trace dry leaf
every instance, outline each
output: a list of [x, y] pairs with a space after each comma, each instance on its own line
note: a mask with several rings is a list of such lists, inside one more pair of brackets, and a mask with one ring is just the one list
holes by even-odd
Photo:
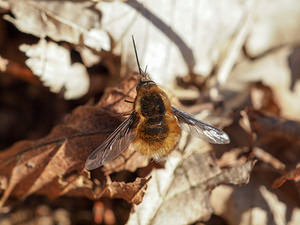
[[134, 56], [130, 35], [134, 35], [139, 51], [140, 60], [144, 66], [148, 64], [148, 70], [151, 74], [154, 80], [160, 84], [169, 85], [175, 80], [175, 76], [180, 75], [185, 75], [191, 73], [208, 75], [213, 69], [216, 63], [223, 57], [222, 55], [234, 38], [232, 38], [242, 26], [243, 22], [247, 16], [249, 8], [248, 3], [235, 0], [215, 1], [175, 2], [171, 0], [162, 2], [158, 0], [152, 1], [142, 1], [131, 0], [127, 1], [99, 2], [96, 7], [103, 13], [102, 25], [116, 41], [116, 45], [113, 51], [115, 54], [122, 55], [123, 62], [132, 69], [137, 67], [133, 60]]
[[272, 90], [271, 88], [265, 85], [261, 82], [255, 82], [251, 87], [251, 102], [253, 106], [256, 110], [258, 110], [270, 113], [274, 115], [280, 115], [280, 108], [277, 103]]
[[31, 0], [27, 1], [11, 0], [2, 0], [6, 10], [10, 10], [12, 16], [8, 14], [4, 15], [4, 18], [14, 24], [20, 31], [37, 36], [42, 39], [48, 36], [53, 40], [58, 41], [65, 41], [73, 44], [80, 54], [85, 65], [89, 67], [99, 62], [101, 58], [97, 52], [104, 50], [109, 51], [111, 46], [108, 34], [102, 29], [101, 22], [101, 13], [94, 9], [95, 3], [88, 1], [72, 2], [74, 1], [41, 1]]
[[20, 46], [20, 50], [24, 52], [29, 59], [26, 60], [26, 65], [32, 70], [35, 75], [39, 76], [41, 80], [45, 86], [49, 87], [52, 92], [57, 93], [64, 91], [64, 95], [65, 99], [75, 99], [81, 97], [87, 93], [89, 88], [89, 77], [87, 73], [86, 69], [82, 64], [78, 63], [71, 63], [70, 52], [65, 48], [60, 46], [53, 42], [48, 42], [44, 39], [41, 39], [38, 44], [32, 45], [26, 45], [24, 44]]
[[255, 9], [253, 12], [253, 24], [246, 43], [246, 49], [247, 53], [253, 57], [260, 55], [269, 50], [281, 46], [289, 44], [291, 45], [300, 43], [300, 32], [299, 28], [300, 24], [300, 2], [297, 0], [276, 0], [271, 3], [267, 0], [260, 0], [255, 2]]
[[134, 213], [130, 215], [127, 225], [136, 224], [175, 224], [190, 224], [200, 220], [207, 220], [213, 211], [209, 203], [210, 192], [217, 186], [222, 183], [227, 183], [239, 185], [248, 182], [250, 172], [253, 166], [253, 162], [249, 162], [229, 169], [221, 170], [216, 163], [210, 152], [200, 152], [207, 148], [207, 144], [205, 145], [199, 141], [197, 146], [194, 142], [188, 144], [193, 150], [187, 148], [183, 156], [178, 152], [174, 152], [169, 156], [167, 161], [163, 170], [157, 169], [151, 173], [152, 178], [148, 185], [148, 188], [143, 201], [140, 205], [134, 207]]
[[281, 115], [286, 118], [299, 120], [300, 110], [299, 104], [298, 104], [300, 96], [300, 90], [299, 81], [296, 80], [295, 83], [294, 90], [291, 90], [292, 80], [293, 79], [288, 61], [288, 59], [291, 55], [294, 50], [290, 47], [284, 47], [270, 52], [264, 56], [254, 61], [249, 60], [245, 60], [240, 63], [236, 65], [230, 77], [226, 86], [229, 90], [235, 90], [239, 92], [245, 92], [250, 82], [254, 82], [261, 81], [265, 85], [271, 88], [275, 100], [280, 109]]
[[297, 225], [300, 221], [300, 217], [299, 198], [295, 187], [290, 187], [281, 192], [272, 190], [270, 186], [276, 174], [261, 168], [258, 164], [252, 173], [250, 182], [249, 184], [239, 188], [235, 188], [224, 185], [219, 186], [212, 192], [211, 199], [211, 203], [214, 209], [215, 214], [225, 219], [228, 225], [285, 225]]
[[281, 162], [281, 161], [276, 158], [271, 154], [258, 147], [254, 147], [252, 151], [252, 152], [256, 158], [257, 158], [265, 163], [269, 164], [273, 166], [273, 168], [277, 169], [279, 171], [285, 169], [285, 164]]
[[[132, 90], [135, 90], [136, 78], [131, 76], [126, 79], [121, 83], [119, 88], [113, 88], [108, 90], [99, 103], [95, 106], [81, 106], [74, 110], [72, 114], [67, 117], [64, 123], [53, 128], [49, 135], [39, 140], [33, 141], [22, 141], [17, 143], [10, 148], [0, 153], [0, 184], [2, 195], [0, 201], [2, 207], [8, 199], [13, 196], [18, 199], [23, 199], [32, 194], [37, 194], [44, 195], [50, 198], [55, 198], [62, 195], [75, 196], [84, 196], [93, 199], [99, 199], [102, 195], [112, 197], [122, 198], [137, 204], [142, 200], [143, 192], [149, 179], [143, 178], [138, 178], [133, 182], [126, 183], [122, 182], [110, 181], [110, 177], [102, 172], [95, 177], [98, 181], [94, 182], [89, 179], [87, 172], [83, 170], [85, 160], [90, 152], [98, 146], [101, 142], [120, 122], [116, 116], [116, 112], [120, 113], [130, 107], [124, 100], [128, 94], [132, 96]], [[133, 168], [139, 167], [138, 161]], [[142, 167], [146, 162], [141, 162]]]
[[285, 140], [294, 144], [296, 144], [299, 142], [300, 130], [300, 123], [296, 121], [288, 120], [281, 118], [269, 115], [257, 110], [250, 108], [248, 108], [241, 112], [243, 119], [243, 123], [248, 126], [247, 130], [256, 134], [260, 142], [265, 142], [269, 140], [271, 141], [278, 138], [282, 141]]
[[[254, 110], [249, 108], [241, 112], [242, 116], [242, 123], [246, 125], [244, 125], [246, 130], [252, 135], [254, 135], [254, 140], [253, 147], [258, 147], [264, 150], [268, 154], [272, 155], [273, 160], [272, 164], [276, 167], [277, 162], [274, 162], [274, 159], [280, 159], [281, 163], [280, 164], [284, 163], [287, 169], [293, 169], [300, 162], [298, 161], [300, 154], [299, 148], [300, 144], [299, 140], [300, 132], [300, 126], [299, 122], [276, 117], [265, 114], [259, 111]], [[254, 153], [259, 155], [258, 151], [254, 149]]]
[[[265, 162], [271, 165], [282, 173], [283, 165], [290, 170], [294, 168], [299, 162], [299, 158], [300, 154], [299, 147], [300, 126], [299, 122], [276, 117], [267, 115], [259, 111], [248, 109], [242, 112], [243, 120], [249, 133], [255, 134], [256, 138], [254, 143], [254, 147], [253, 151], [254, 155], [261, 159]], [[297, 170], [292, 170], [280, 178], [276, 177], [273, 178], [273, 187], [278, 187], [282, 185], [286, 180], [291, 179], [298, 179]], [[297, 195], [298, 191], [293, 189], [295, 195]], [[290, 191], [290, 194], [294, 193]]]
[[100, 14], [95, 10], [93, 10], [94, 2], [79, 1], [81, 2], [63, 1], [52, 1], [30, 0], [26, 1], [12, 0], [4, 0], [9, 4], [9, 8], [13, 16], [5, 15], [4, 18], [11, 22], [21, 31], [43, 38], [47, 36], [56, 41], [66, 41], [78, 45], [83, 44], [98, 51], [104, 48], [107, 52], [110, 48], [110, 41], [106, 32], [101, 29], [100, 18]]
[[[270, 191], [271, 183], [282, 174], [277, 172], [286, 166], [291, 172], [278, 179], [278, 184], [290, 179], [298, 179], [298, 173], [295, 169], [299, 155], [299, 124], [296, 120], [300, 119], [298, 69], [298, 51], [289, 46], [299, 43], [299, 14], [300, 6], [298, 0], [255, 1], [227, 0], [223, 2], [202, 0], [189, 2], [128, 0], [124, 1], [35, 1], [0, 0], [0, 7], [6, 18], [22, 31], [44, 39], [47, 35], [51, 40], [68, 42], [79, 52], [84, 63], [88, 67], [98, 62], [101, 56], [96, 51], [113, 47], [112, 52], [122, 56], [122, 63], [127, 67], [136, 69], [130, 35], [135, 37], [142, 66], [148, 65], [148, 71], [156, 81], [168, 85], [173, 83], [176, 75], [197, 74], [210, 75], [203, 85], [204, 91], [199, 94], [197, 89], [192, 96], [194, 113], [200, 109], [198, 102], [209, 101], [214, 115], [223, 112], [216, 124], [225, 123], [224, 114], [231, 121], [238, 121], [241, 109], [250, 104], [257, 110], [243, 111], [243, 121], [248, 124], [247, 129], [250, 135], [256, 136], [255, 142], [248, 140], [250, 136], [234, 123], [231, 125], [233, 145], [221, 146], [223, 152], [231, 148], [217, 163], [212, 155], [200, 150], [212, 150], [205, 145], [188, 141], [182, 153], [174, 152], [165, 164], [166, 169], [154, 169], [148, 160], [130, 148], [118, 158], [90, 174], [83, 170], [84, 159], [123, 120], [120, 114], [129, 113], [133, 105], [124, 102], [124, 98], [135, 96], [135, 79], [129, 78], [117, 88], [108, 89], [97, 106], [85, 106], [77, 108], [62, 124], [54, 128], [48, 136], [36, 141], [20, 142], [0, 154], [0, 185], [1, 201], [22, 199], [31, 194], [39, 194], [53, 198], [64, 195], [97, 199], [103, 196], [110, 198], [122, 198], [132, 203], [139, 203], [129, 220], [128, 224], [185, 224], [207, 219], [213, 212], [225, 219], [228, 225], [281, 224], [295, 225], [300, 223], [299, 194], [299, 183], [288, 182], [279, 189]], [[249, 185], [238, 188], [227, 186], [217, 187], [210, 199], [210, 191], [221, 183], [245, 183], [252, 167], [251, 162], [245, 163], [250, 150], [262, 161], [256, 166]], [[45, 51], [41, 51], [29, 60], [39, 60], [38, 67], [32, 70], [42, 70], [43, 60], [63, 68], [72, 68], [68, 52], [64, 51], [65, 64], [49, 59], [45, 60]], [[121, 172], [130, 174], [130, 183], [114, 177]], [[152, 168], [152, 178], [135, 178], [136, 174], [148, 176]], [[110, 72], [119, 76], [119, 69], [112, 66]], [[64, 82], [53, 86], [64, 91]], [[210, 114], [212, 110], [202, 110], [201, 115]], [[3, 54], [10, 62], [15, 61]], [[218, 82], [222, 84], [221, 92], [218, 86]], [[149, 188], [143, 196], [147, 183]], [[108, 36], [114, 41], [111, 46]], [[106, 65], [113, 65], [109, 59]], [[126, 68], [122, 67], [122, 71], [126, 74]], [[222, 171], [220, 165], [227, 167]], [[194, 78], [191, 83], [196, 86]]]

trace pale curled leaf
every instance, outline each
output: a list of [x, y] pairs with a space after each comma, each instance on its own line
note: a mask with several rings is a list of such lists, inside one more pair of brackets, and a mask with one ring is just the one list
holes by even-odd
[[1, 0], [0, 3], [0, 11], [2, 14], [2, 11], [5, 12], [8, 10], [9, 10], [10, 6], [8, 1], [5, 0]]
[[283, 45], [299, 43], [299, 17], [300, 5], [298, 0], [277, 0], [272, 4], [267, 0], [259, 1], [255, 0], [241, 1], [230, 0], [226, 1], [208, 1], [182, 2], [164, 1], [164, 5], [159, 1], [146, 1], [130, 0], [125, 2], [120, 1], [106, 2], [100, 2], [97, 6], [103, 14], [103, 26], [118, 44], [113, 49], [114, 53], [121, 55], [123, 59], [132, 69], [136, 69], [133, 59], [132, 45], [130, 41], [130, 34], [136, 37], [142, 65], [148, 65], [154, 80], [165, 85], [170, 85], [176, 75], [192, 73], [206, 75], [210, 73], [216, 64], [218, 67], [217, 75], [220, 83], [224, 84], [235, 64], [239, 61], [243, 45], [250, 55], [254, 56]]
[[78, 63], [71, 64], [70, 52], [65, 48], [60, 46], [53, 42], [47, 42], [42, 38], [39, 43], [35, 45], [28, 45], [24, 44], [20, 46], [20, 50], [24, 52], [30, 58], [25, 61], [27, 65], [33, 72], [33, 73], [40, 77], [45, 86], [49, 87], [52, 92], [58, 93], [64, 89], [65, 89], [64, 97], [67, 99], [73, 99], [78, 98], [82, 96], [87, 93], [89, 86], [89, 77], [87, 73], [86, 69], [82, 64]]
[[[300, 111], [300, 105], [298, 104], [300, 96], [300, 90], [299, 81], [294, 77], [292, 75], [288, 60], [291, 55], [293, 51], [293, 47], [285, 47], [270, 52], [270, 53], [254, 61], [250, 60], [245, 60], [237, 64], [231, 74], [227, 83], [226, 84], [226, 88], [233, 90], [237, 90], [240, 92], [245, 92], [250, 82], [254, 82], [261, 81], [265, 85], [269, 86], [272, 90], [275, 100], [279, 107], [281, 111], [281, 116], [291, 119], [299, 119]], [[295, 83], [294, 90], [289, 89], [291, 88], [293, 79]]]
[[102, 25], [118, 43], [113, 50], [114, 53], [122, 56], [124, 62], [135, 70], [137, 66], [133, 60], [134, 56], [130, 35], [134, 35], [139, 51], [140, 60], [143, 66], [148, 65], [148, 69], [155, 81], [165, 85], [170, 85], [177, 75], [184, 75], [190, 72], [207, 75], [211, 72], [215, 64], [220, 58], [225, 48], [231, 40], [233, 36], [239, 28], [240, 22], [247, 13], [246, 7], [246, 3], [237, 0], [213, 1], [180, 1], [176, 2], [169, 0], [163, 2], [158, 0], [151, 1], [144, 1], [130, 0], [125, 2], [120, 1], [106, 2], [102, 1], [96, 5], [103, 14]]
[[265, 52], [271, 49], [288, 44], [300, 44], [300, 2], [297, 0], [280, 0], [272, 1], [272, 5], [269, 0], [260, 0], [255, 2], [255, 10], [253, 10], [254, 18], [252, 27], [246, 42], [245, 46], [247, 53], [253, 57], [260, 55]]
[[215, 214], [223, 218], [230, 225], [276, 225], [298, 225], [300, 221], [300, 209], [298, 204], [299, 198], [292, 191], [284, 192], [272, 192], [269, 181], [273, 178], [271, 172], [264, 172], [260, 169], [259, 174], [252, 175], [251, 180], [249, 184], [240, 188], [235, 189], [227, 185], [222, 185], [218, 187], [212, 192], [211, 199], [211, 203], [214, 209]]
[[243, 184], [248, 182], [250, 172], [253, 166], [253, 162], [249, 162], [223, 171], [218, 167], [210, 153], [194, 153], [183, 159], [179, 154], [173, 154], [167, 161], [165, 170], [156, 170], [151, 173], [152, 179], [149, 183], [147, 191], [141, 204], [135, 207], [135, 212], [129, 217], [128, 225], [135, 224], [143, 225], [144, 224], [175, 224], [189, 224], [199, 220], [207, 220], [212, 212], [212, 209], [209, 203], [209, 198], [211, 190], [218, 185], [223, 183], [238, 184]]
[[98, 51], [102, 49], [109, 50], [110, 48], [110, 40], [106, 32], [101, 29], [100, 18], [100, 14], [95, 10], [93, 10], [93, 3], [84, 1], [79, 2], [67, 1], [43, 1], [39, 0], [35, 1], [29, 0], [25, 1], [13, 0], [7, 0], [14, 18], [6, 14], [4, 18], [13, 23], [19, 30], [36, 36], [42, 38], [48, 36], [56, 41], [66, 41], [78, 45], [83, 41], [83, 44]]

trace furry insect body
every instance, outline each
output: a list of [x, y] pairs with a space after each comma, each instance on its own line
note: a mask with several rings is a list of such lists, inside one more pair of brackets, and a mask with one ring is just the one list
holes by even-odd
[[135, 101], [135, 110], [138, 114], [139, 120], [137, 127], [137, 135], [133, 142], [134, 148], [141, 152], [141, 153], [150, 157], [159, 158], [166, 155], [175, 148], [179, 140], [181, 135], [181, 131], [178, 125], [177, 118], [173, 114], [169, 100], [165, 93], [153, 82], [145, 82], [137, 86], [137, 97]]
[[134, 109], [130, 116], [123, 121], [89, 156], [86, 160], [85, 168], [89, 170], [95, 169], [101, 166], [106, 162], [110, 161], [116, 158], [132, 144], [134, 148], [143, 154], [157, 159], [170, 153], [177, 145], [181, 135], [181, 129], [185, 130], [196, 137], [201, 138], [211, 143], [218, 144], [226, 144], [231, 141], [226, 133], [198, 120], [192, 116], [172, 106], [165, 92], [156, 85], [150, 78], [147, 73], [142, 71], [138, 60], [135, 43], [133, 38], [133, 42], [139, 71], [138, 77], [137, 94], [134, 103]]

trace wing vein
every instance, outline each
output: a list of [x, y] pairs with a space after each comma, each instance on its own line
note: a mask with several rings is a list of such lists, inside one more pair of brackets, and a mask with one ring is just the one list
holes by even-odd
[[216, 144], [226, 144], [230, 142], [228, 135], [224, 132], [197, 119], [191, 115], [184, 112], [172, 106], [172, 110], [175, 116], [177, 117], [180, 128], [194, 136], [205, 140], [211, 143]]

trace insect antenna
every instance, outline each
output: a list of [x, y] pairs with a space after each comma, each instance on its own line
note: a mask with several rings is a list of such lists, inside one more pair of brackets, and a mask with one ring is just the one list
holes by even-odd
[[133, 36], [132, 34], [132, 38], [135, 54], [137, 63], [139, 71], [140, 74], [143, 75], [143, 72], [140, 65], [137, 52], [135, 41]]

